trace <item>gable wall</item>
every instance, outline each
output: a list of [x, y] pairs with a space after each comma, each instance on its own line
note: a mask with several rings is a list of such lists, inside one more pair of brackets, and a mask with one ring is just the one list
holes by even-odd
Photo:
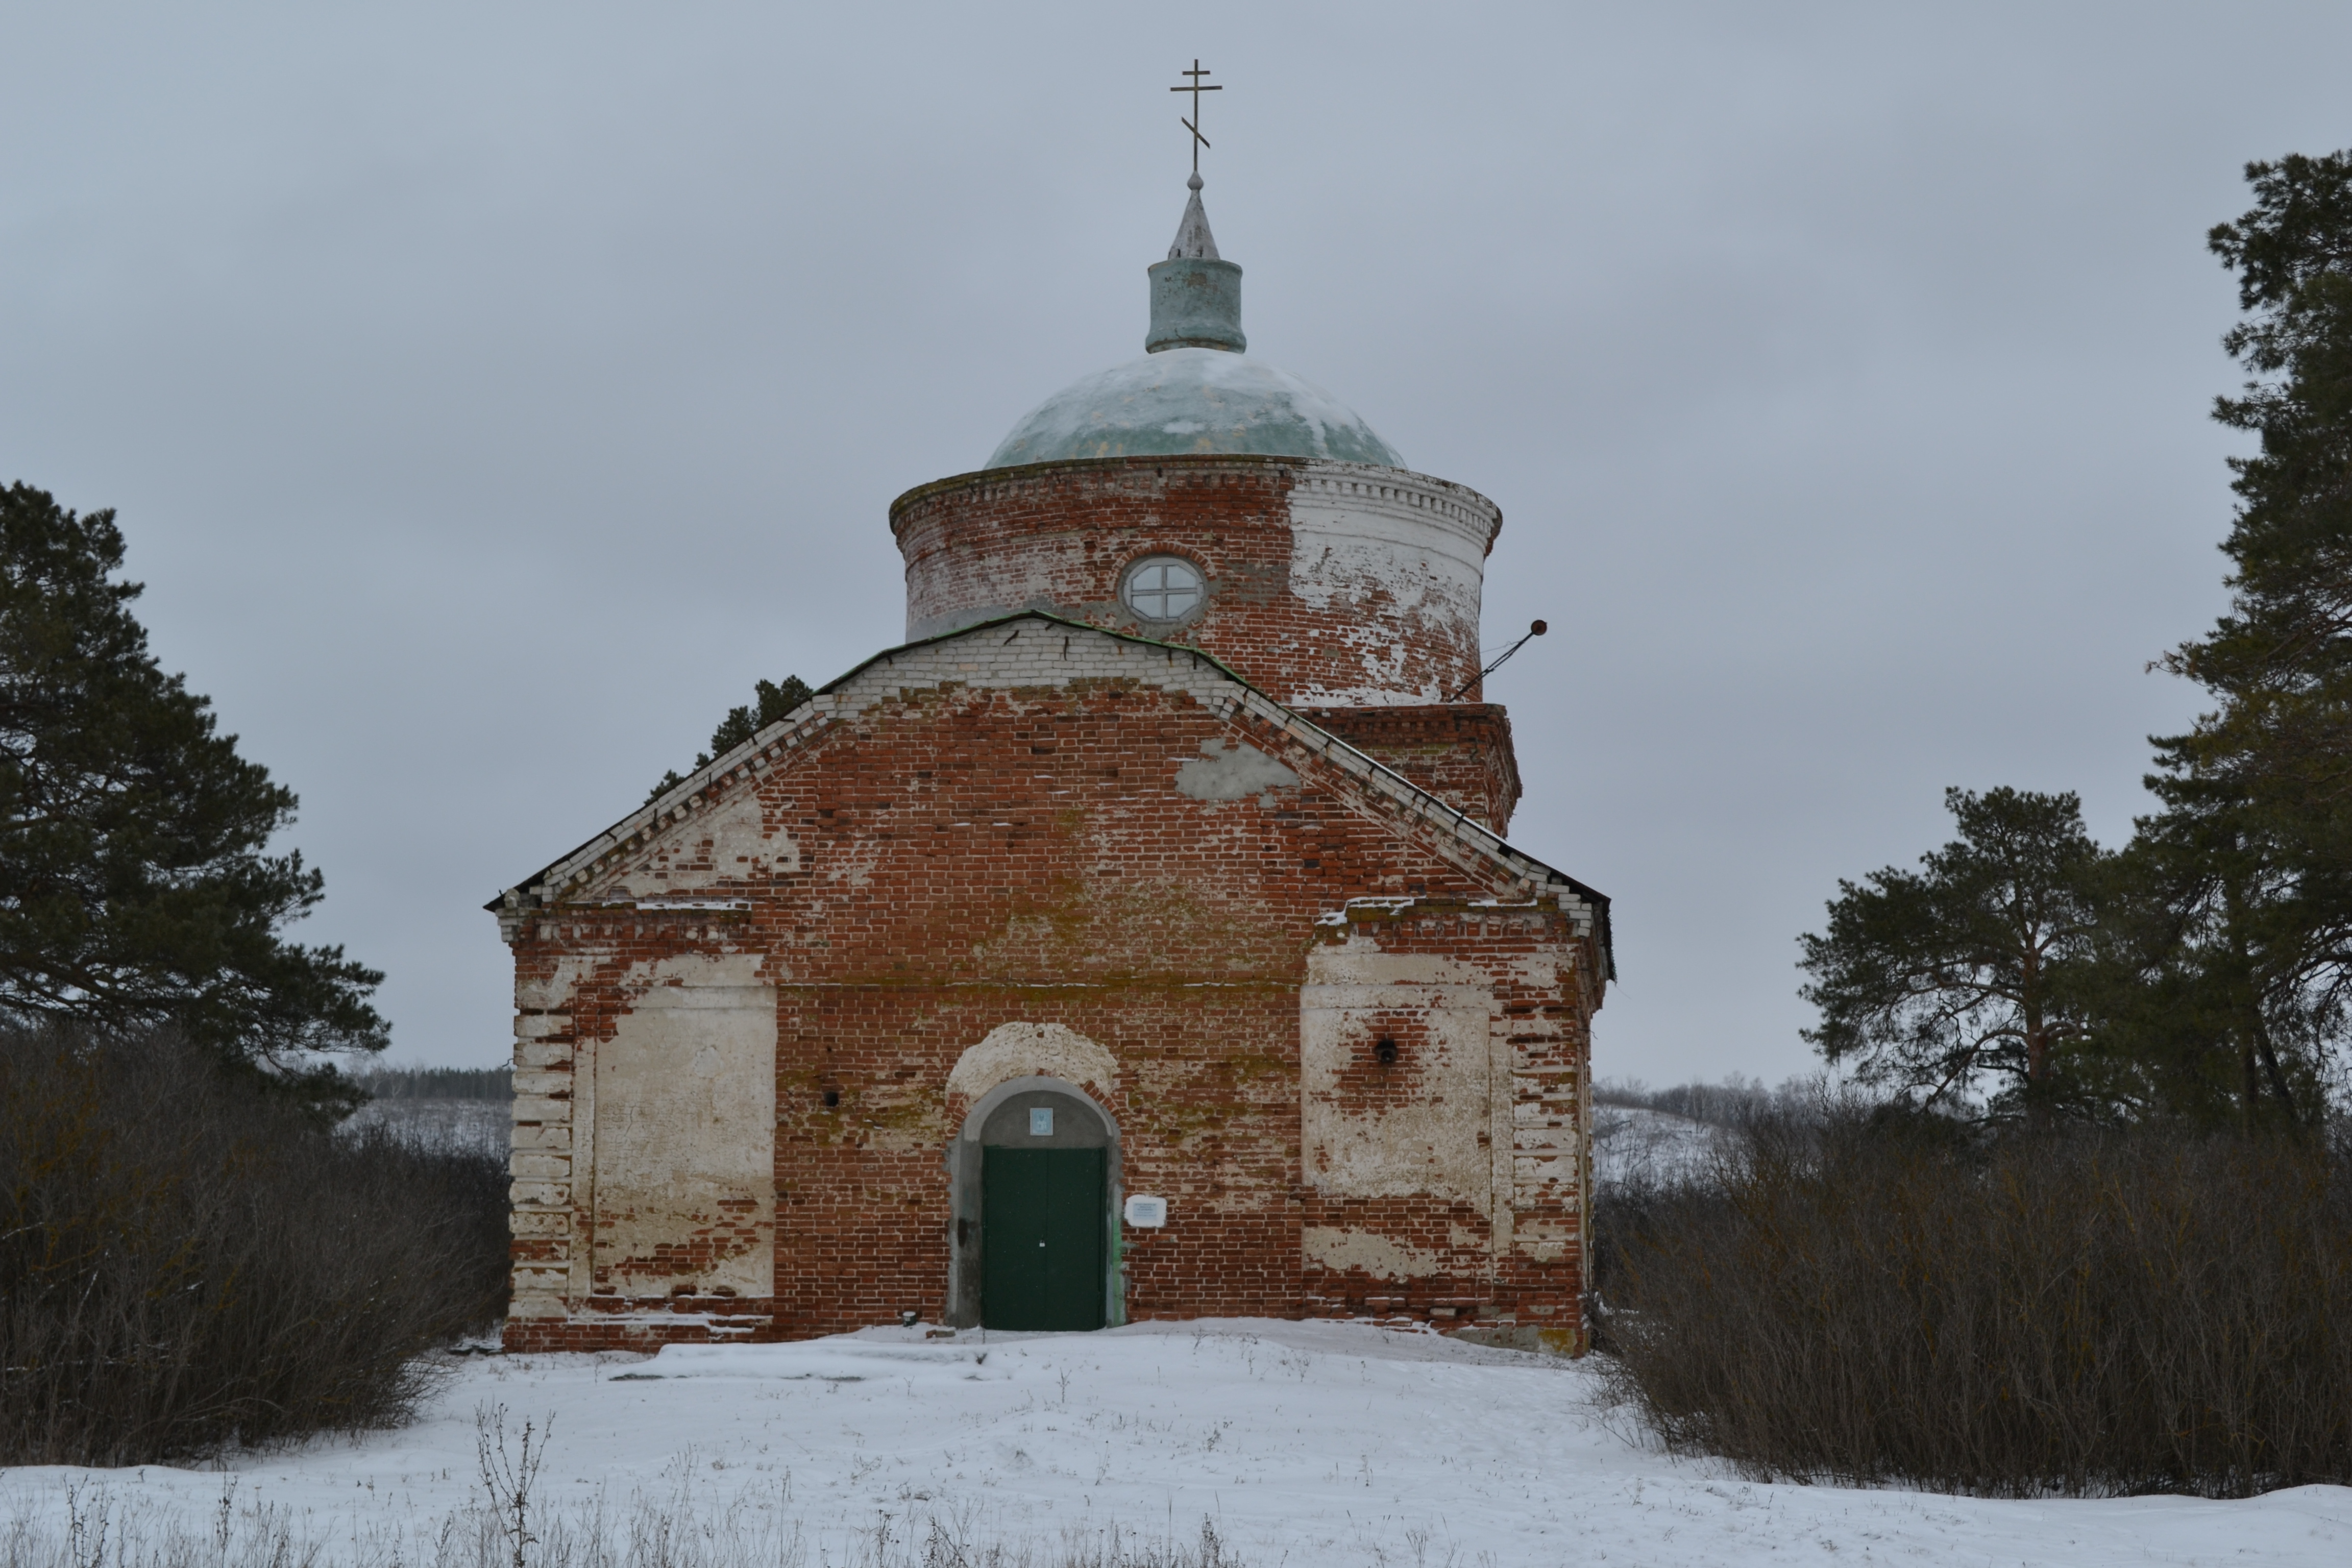
[[[1338, 787], [1336, 774], [1271, 726], [1233, 715], [1241, 689], [1194, 658], [1036, 622], [901, 654], [835, 693], [835, 722], [775, 765], [513, 922], [519, 979], [518, 1292], [509, 1345], [543, 1348], [678, 1337], [803, 1335], [947, 1310], [948, 1142], [971, 1102], [949, 1082], [963, 1054], [1013, 1023], [1053, 1026], [1110, 1051], [1120, 1071], [1099, 1097], [1120, 1127], [1126, 1188], [1171, 1199], [1167, 1230], [1129, 1234], [1128, 1308], [1130, 1315], [1297, 1314], [1314, 1309], [1304, 1232], [1319, 1209], [1301, 1171], [1301, 994], [1323, 918], [1355, 899], [1491, 900], [1498, 890]], [[681, 975], [696, 962], [774, 996], [772, 1237], [764, 1214], [709, 1205], [683, 1215], [693, 1244], [650, 1245], [617, 1196], [631, 1176], [596, 1162], [617, 1154], [606, 1060], [630, 1039], [650, 975]], [[741, 1288], [746, 1245], [772, 1247], [773, 1286], [764, 1296]], [[1427, 1214], [1349, 1218], [1355, 1229], [1426, 1233]], [[1479, 1287], [1423, 1278], [1409, 1311]]]

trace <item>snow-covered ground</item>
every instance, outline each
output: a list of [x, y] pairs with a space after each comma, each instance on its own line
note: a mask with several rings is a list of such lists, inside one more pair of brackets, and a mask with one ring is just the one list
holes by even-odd
[[2352, 1563], [2352, 1489], [2307, 1488], [2229, 1503], [2163, 1498], [2019, 1501], [1743, 1482], [1714, 1464], [1670, 1459], [1639, 1438], [1628, 1415], [1598, 1408], [1595, 1367], [1358, 1325], [1231, 1321], [1063, 1335], [962, 1334], [937, 1341], [896, 1328], [793, 1345], [673, 1348], [657, 1356], [485, 1357], [460, 1363], [416, 1424], [403, 1430], [234, 1458], [222, 1470], [14, 1470], [0, 1484], [16, 1516], [62, 1520], [68, 1481], [87, 1515], [96, 1482], [119, 1517], [178, 1517], [208, 1540], [226, 1490], [241, 1515], [258, 1502], [339, 1559], [390, 1560], [387, 1541], [428, 1542], [441, 1521], [479, 1500], [477, 1411], [502, 1405], [510, 1441], [526, 1420], [550, 1434], [543, 1506], [581, 1517], [602, 1495], [607, 1517], [687, 1494], [707, 1516], [729, 1509], [781, 1540], [797, 1533], [811, 1564], [854, 1556], [853, 1540], [887, 1514], [901, 1531], [935, 1513], [984, 1535], [1053, 1542], [1121, 1526], [1129, 1532], [1196, 1541], [1203, 1517], [1248, 1564], [1857, 1563]]

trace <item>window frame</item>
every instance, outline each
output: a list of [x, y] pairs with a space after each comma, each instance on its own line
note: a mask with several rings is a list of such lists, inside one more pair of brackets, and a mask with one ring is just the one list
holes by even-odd
[[[1197, 619], [1206, 609], [1210, 596], [1207, 573], [1200, 562], [1186, 555], [1159, 549], [1131, 560], [1120, 573], [1117, 593], [1121, 610], [1140, 622], [1156, 626], [1178, 626]], [[1153, 567], [1180, 566], [1192, 574], [1194, 579], [1192, 605], [1173, 615], [1154, 615], [1147, 612], [1135, 601], [1139, 592], [1164, 595], [1171, 592], [1162, 576], [1160, 587], [1139, 590], [1136, 586], [1139, 576]]]

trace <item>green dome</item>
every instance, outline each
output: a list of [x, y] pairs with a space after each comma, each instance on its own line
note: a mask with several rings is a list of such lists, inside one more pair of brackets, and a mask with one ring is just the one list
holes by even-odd
[[1084, 378], [1048, 399], [1019, 422], [989, 459], [988, 469], [1076, 458], [1195, 454], [1251, 454], [1321, 458], [1403, 468], [1403, 458], [1349, 408], [1319, 387], [1241, 353], [1200, 347], [1169, 348]]
[[1220, 258], [1200, 195], [1203, 182], [1196, 171], [1187, 182], [1191, 195], [1166, 259], [1149, 268], [1150, 321], [1146, 356], [1083, 379], [1050, 398], [1021, 420], [983, 467], [992, 468], [1081, 458], [1201, 454], [1244, 454], [1308, 458], [1403, 468], [1402, 458], [1331, 394], [1283, 371], [1244, 357], [1247, 342], [1240, 323], [1242, 268]]

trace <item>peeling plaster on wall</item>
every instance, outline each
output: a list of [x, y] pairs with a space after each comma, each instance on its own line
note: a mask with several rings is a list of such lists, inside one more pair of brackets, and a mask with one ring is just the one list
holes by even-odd
[[1293, 594], [1317, 609], [1378, 593], [1403, 607], [1437, 603], [1475, 620], [1485, 561], [1495, 525], [1490, 521], [1421, 504], [1423, 486], [1402, 475], [1380, 480], [1344, 476], [1339, 483], [1303, 483], [1289, 497], [1293, 543], [1290, 585]]
[[801, 869], [800, 849], [790, 835], [766, 826], [756, 789], [746, 784], [736, 796], [705, 814], [689, 817], [656, 838], [633, 862], [586, 893], [587, 899], [651, 899], [705, 890], [722, 884], [759, 880]]
[[1356, 653], [1363, 674], [1360, 686], [1311, 684], [1293, 695], [1298, 704], [1367, 705], [1442, 701], [1450, 694], [1428, 685], [1406, 687], [1403, 673], [1409, 643], [1455, 644], [1476, 669], [1485, 557], [1499, 520], [1465, 507], [1419, 483], [1386, 482], [1341, 471], [1327, 478], [1317, 472], [1290, 496], [1292, 535], [1291, 593], [1314, 609], [1359, 605], [1363, 613], [1341, 637]]
[[[1308, 983], [1330, 985], [1471, 987], [1485, 996], [1492, 984], [1486, 973], [1474, 963], [1425, 952], [1386, 953], [1364, 937], [1352, 934], [1345, 944], [1317, 949], [1308, 957]], [[1386, 901], [1411, 907], [1412, 900], [1394, 900]]]
[[1396, 1280], [1427, 1277], [1443, 1272], [1446, 1265], [1434, 1254], [1372, 1233], [1328, 1227], [1307, 1226], [1301, 1231], [1306, 1259], [1335, 1270], [1357, 1269], [1379, 1279]]
[[1534, 953], [1515, 960], [1512, 966], [1514, 976], [1518, 983], [1532, 989], [1544, 990], [1555, 989], [1569, 984], [1573, 976], [1574, 962], [1572, 952], [1564, 951], [1557, 953]]
[[[1230, 679], [1203, 655], [1175, 647], [1134, 642], [1088, 628], [1046, 622], [1027, 622], [878, 655], [714, 768], [757, 765], [756, 749], [853, 719], [861, 724], [874, 721], [878, 711], [929, 707], [965, 689], [1021, 693], [1067, 689], [1152, 689], [1185, 696], [1217, 715], [1272, 725], [1370, 784], [1374, 795], [1403, 802], [1435, 823], [1447, 813], [1422, 813], [1427, 795], [1351, 750], [1339, 752], [1307, 719]], [[699, 773], [675, 793], [680, 803], [647, 805], [546, 869], [543, 882], [509, 890], [499, 918], [509, 941], [520, 935], [529, 896], [589, 901], [611, 864], [629, 864], [639, 833], [656, 837], [680, 825], [655, 826], [665, 811], [698, 811], [691, 796], [710, 781]], [[1557, 876], [1518, 857], [1465, 816], [1450, 823], [1480, 863], [1474, 875], [1486, 876], [1500, 860], [1519, 897], [1529, 896], [1522, 879], [1534, 873]], [[825, 875], [857, 885], [870, 862], [829, 864]], [[1580, 933], [1589, 924], [1593, 911], [1578, 903]], [[803, 763], [814, 753], [803, 749], [781, 765]]]
[[1514, 1243], [1515, 1250], [1538, 1263], [1553, 1263], [1567, 1256], [1574, 1236], [1573, 1229], [1563, 1222], [1553, 1220], [1529, 1220], [1521, 1218]]
[[596, 1288], [649, 1296], [686, 1285], [695, 1293], [766, 1297], [773, 1291], [776, 991], [756, 981], [761, 956], [687, 954], [634, 967], [625, 985], [635, 1004], [593, 1050], [594, 1134], [600, 1176], [593, 1196], [593, 1274]]
[[[635, 1006], [667, 1005], [684, 1007], [721, 1005], [711, 1002], [684, 999], [688, 991], [699, 995], [753, 989], [768, 989], [758, 978], [762, 957], [756, 952], [720, 955], [689, 954], [654, 962], [631, 964], [619, 981], [620, 989]], [[647, 1000], [666, 994], [679, 998], [667, 1003]]]
[[886, 1102], [879, 1093], [868, 1095], [866, 1105], [877, 1114], [869, 1117], [862, 1136], [862, 1148], [880, 1153], [911, 1153], [940, 1149], [951, 1135], [941, 1108], [926, 1095], [919, 1100]]
[[1174, 787], [1179, 794], [1202, 801], [1230, 801], [1277, 788], [1296, 788], [1300, 782], [1297, 774], [1289, 768], [1247, 745], [1212, 739], [1201, 742], [1202, 757], [1183, 763], [1177, 770]]
[[[1306, 1181], [1331, 1196], [1365, 1198], [1428, 1195], [1462, 1202], [1497, 1220], [1494, 1089], [1490, 1017], [1495, 1009], [1491, 984], [1474, 966], [1432, 955], [1388, 955], [1353, 943], [1311, 951], [1301, 994], [1302, 1156]], [[1385, 1110], [1357, 1110], [1343, 1103], [1340, 1081], [1358, 1067], [1384, 1019], [1416, 1019], [1423, 1035], [1411, 1067], [1419, 1078], [1415, 1094]]]
[[597, 960], [587, 956], [569, 955], [557, 959], [550, 973], [543, 975], [519, 973], [516, 984], [516, 1007], [539, 1011], [559, 1010], [569, 1006], [579, 982], [593, 973]]
[[1111, 1052], [1098, 1043], [1059, 1024], [1015, 1022], [996, 1026], [977, 1044], [961, 1052], [948, 1079], [948, 1092], [972, 1103], [1002, 1083], [1026, 1077], [1056, 1078], [1087, 1088], [1108, 1100], [1117, 1091], [1118, 1067]]
[[870, 885], [873, 872], [881, 860], [882, 846], [868, 840], [844, 853], [836, 853], [830, 857], [824, 869], [824, 880], [854, 889], [863, 889]]
[[[790, 835], [764, 826], [760, 800], [755, 793], [750, 791], [709, 815], [703, 823], [711, 869], [701, 881], [739, 879], [798, 871], [801, 863], [798, 847]], [[672, 873], [671, 886], [681, 886], [680, 873]], [[684, 873], [691, 882], [693, 872]]]

